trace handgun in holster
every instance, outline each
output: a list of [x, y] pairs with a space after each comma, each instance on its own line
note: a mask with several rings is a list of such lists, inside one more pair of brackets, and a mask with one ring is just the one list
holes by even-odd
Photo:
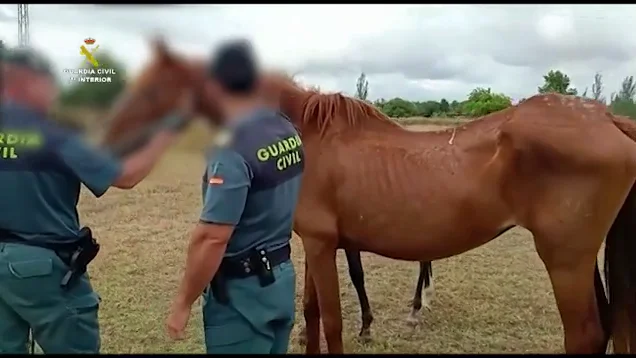
[[99, 252], [100, 246], [93, 237], [90, 228], [85, 227], [80, 230], [80, 239], [77, 247], [71, 254], [68, 264], [69, 270], [64, 277], [61, 283], [61, 287], [64, 289], [71, 287], [75, 280], [86, 272], [87, 268], [91, 261], [93, 261]]

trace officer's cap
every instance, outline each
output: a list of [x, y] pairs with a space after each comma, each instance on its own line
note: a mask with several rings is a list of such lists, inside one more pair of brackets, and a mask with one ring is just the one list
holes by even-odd
[[209, 68], [209, 75], [221, 84], [223, 88], [230, 92], [237, 93], [246, 93], [252, 91], [258, 76], [258, 68], [257, 63], [253, 49], [249, 41], [240, 39], [226, 42], [218, 47], [212, 58]]
[[8, 64], [24, 67], [41, 74], [54, 77], [51, 63], [43, 54], [31, 48], [20, 47], [18, 48], [0, 48], [0, 60]]

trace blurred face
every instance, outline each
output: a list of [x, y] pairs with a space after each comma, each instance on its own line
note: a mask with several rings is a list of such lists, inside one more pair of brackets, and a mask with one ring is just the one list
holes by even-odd
[[257, 81], [253, 91], [247, 94], [239, 95], [229, 92], [217, 81], [212, 78], [208, 77], [205, 82], [204, 91], [204, 99], [202, 105], [204, 107], [205, 113], [213, 124], [219, 124], [231, 119], [232, 115], [239, 108], [252, 105], [249, 103], [265, 103], [277, 107], [278, 99], [274, 94], [264, 90], [260, 80]]
[[49, 112], [56, 103], [59, 97], [59, 88], [53, 79], [47, 76], [35, 74], [32, 80], [30, 81], [26, 90], [30, 98], [32, 103], [40, 109]]
[[59, 97], [59, 88], [54, 79], [47, 75], [41, 74], [24, 67], [9, 65], [5, 65], [3, 69], [6, 81], [5, 86], [5, 91], [13, 100], [23, 103], [43, 112], [47, 112], [52, 109]]

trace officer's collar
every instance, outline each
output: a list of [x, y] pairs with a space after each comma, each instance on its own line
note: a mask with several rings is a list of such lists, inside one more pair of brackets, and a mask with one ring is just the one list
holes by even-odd
[[251, 110], [246, 112], [237, 118], [231, 121], [228, 125], [229, 128], [232, 129], [259, 119], [263, 117], [272, 115], [276, 114], [276, 111], [270, 108], [263, 106], [258, 106]]

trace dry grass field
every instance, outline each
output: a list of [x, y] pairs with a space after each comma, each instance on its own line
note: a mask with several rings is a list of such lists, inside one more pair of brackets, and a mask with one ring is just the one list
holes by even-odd
[[[474, 251], [434, 263], [436, 292], [431, 311], [423, 311], [420, 326], [413, 328], [405, 324], [417, 276], [418, 264], [396, 261], [370, 254], [363, 256], [367, 288], [375, 318], [372, 328], [373, 342], [360, 344], [357, 339], [360, 324], [358, 299], [348, 276], [343, 252], [339, 254], [341, 296], [344, 318], [344, 338], [346, 351], [360, 353], [444, 353], [561, 352], [562, 330], [547, 275], [533, 248], [532, 239], [527, 231], [515, 229], [502, 237]], [[182, 149], [192, 145], [193, 139], [184, 139], [177, 150], [170, 153], [148, 180], [133, 191], [112, 190], [98, 201], [86, 194], [81, 197], [80, 211], [84, 224], [92, 226], [102, 246], [102, 251], [90, 271], [96, 290], [102, 295], [101, 315], [103, 353], [203, 353], [201, 312], [198, 304], [194, 307], [187, 340], [175, 343], [168, 340], [164, 332], [163, 323], [170, 302], [181, 277], [190, 230], [197, 221], [200, 208], [200, 182], [204, 163], [200, 154]], [[303, 273], [303, 254], [300, 239], [293, 238], [293, 256], [298, 275], [297, 296], [298, 314], [291, 352], [304, 352], [298, 342], [298, 333], [304, 322], [301, 309]], [[420, 131], [439, 127], [419, 126]]]

